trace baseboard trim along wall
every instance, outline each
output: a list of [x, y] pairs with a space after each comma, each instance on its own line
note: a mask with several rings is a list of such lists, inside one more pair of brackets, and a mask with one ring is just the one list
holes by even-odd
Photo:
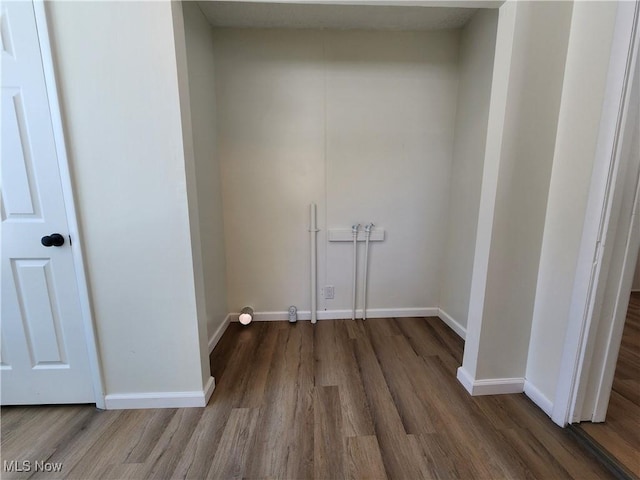
[[207, 405], [215, 389], [215, 381], [214, 377], [210, 376], [204, 389], [204, 403], [203, 407]]
[[209, 377], [207, 383], [202, 391], [168, 392], [155, 392], [123, 394], [110, 394], [105, 396], [105, 405], [107, 410], [128, 409], [174, 408], [202, 407], [206, 406], [215, 388], [215, 381], [213, 377]]
[[[459, 323], [444, 310], [436, 307], [424, 307], [420, 308], [371, 309], [367, 310], [367, 318], [383, 318], [430, 317], [437, 316], [464, 340], [466, 337], [466, 328]], [[254, 321], [281, 321], [288, 320], [288, 312], [284, 311], [279, 311], [275, 312], [254, 312]], [[238, 321], [239, 313], [230, 313], [216, 333], [210, 338], [209, 345], [209, 351], [211, 354], [215, 345], [226, 329], [229, 323]], [[318, 320], [324, 320], [347, 319], [351, 317], [351, 310], [324, 310], [317, 313]], [[311, 315], [309, 311], [298, 311], [298, 320], [305, 321], [310, 320]], [[356, 310], [356, 318], [362, 318], [362, 309]]]
[[[231, 319], [231, 314], [228, 314], [224, 320], [218, 328], [210, 337], [208, 342], [208, 346], [209, 354], [211, 354], [213, 350], [224, 333], [228, 327]], [[237, 322], [237, 315], [236, 320]]]
[[439, 307], [437, 316], [446, 324], [458, 335], [464, 340], [466, 340], [466, 328], [458, 322], [445, 311]]
[[457, 378], [469, 393], [473, 396], [521, 393], [524, 391], [524, 386], [525, 382], [524, 378], [502, 378], [475, 380], [463, 367], [459, 367], [457, 371]]
[[540, 408], [550, 417], [551, 417], [553, 409], [553, 402], [546, 397], [542, 392], [529, 381], [525, 379], [524, 388], [524, 394], [528, 397]]
[[[367, 318], [418, 317], [438, 316], [439, 308], [400, 308], [378, 309], [367, 309]], [[317, 312], [317, 320], [327, 320], [346, 319], [351, 318], [352, 310], [321, 310]], [[278, 311], [276, 312], [254, 312], [254, 321], [279, 321], [288, 320], [288, 311]], [[298, 311], [297, 319], [303, 321], [310, 320], [311, 316], [310, 311]], [[229, 316], [232, 322], [238, 322], [239, 313], [230, 313]], [[356, 318], [362, 318], [362, 308], [356, 311]]]

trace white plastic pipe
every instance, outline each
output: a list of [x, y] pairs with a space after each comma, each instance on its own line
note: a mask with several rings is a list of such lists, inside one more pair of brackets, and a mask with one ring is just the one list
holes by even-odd
[[317, 236], [316, 205], [315, 203], [311, 203], [310, 208], [310, 227], [309, 227], [311, 247], [310, 249], [311, 277], [311, 323], [314, 324], [317, 322]]
[[369, 243], [371, 231], [375, 224], [371, 223], [365, 226], [365, 247], [364, 270], [364, 277], [363, 284], [364, 282], [363, 291], [363, 320], [367, 319], [366, 318], [367, 293], [368, 273], [368, 259]]
[[353, 294], [352, 309], [352, 320], [355, 320], [356, 314], [356, 304], [357, 288], [356, 284], [357, 280], [357, 237], [360, 224], [355, 224], [352, 226], [353, 246], [353, 253], [352, 290]]
[[239, 322], [243, 325], [247, 325], [252, 322], [254, 313], [253, 308], [249, 307], [244, 307], [241, 311], [240, 315], [239, 316]]

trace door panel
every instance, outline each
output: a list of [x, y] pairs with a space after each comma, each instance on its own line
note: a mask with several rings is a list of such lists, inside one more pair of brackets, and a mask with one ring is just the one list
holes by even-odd
[[16, 88], [2, 88], [2, 104], [6, 107], [2, 108], [3, 135], [2, 140], [4, 146], [3, 153], [10, 152], [15, 156], [11, 162], [7, 162], [3, 175], [12, 180], [3, 184], [3, 198], [7, 216], [14, 218], [24, 218], [39, 219], [39, 204], [38, 199], [28, 132], [26, 128], [24, 110], [20, 90]]
[[[29, 2], [4, 2], [1, 10], [2, 66], [2, 196], [2, 305], [0, 369], [2, 404], [73, 403], [95, 403], [74, 263], [58, 162], [33, 5]], [[43, 247], [41, 237], [59, 232], [66, 240], [62, 246]]]
[[60, 316], [57, 308], [55, 290], [52, 279], [51, 266], [49, 259], [12, 259], [14, 286], [15, 284], [23, 330], [22, 334], [26, 337], [31, 368], [42, 368], [53, 365], [68, 368], [63, 338], [61, 333]]

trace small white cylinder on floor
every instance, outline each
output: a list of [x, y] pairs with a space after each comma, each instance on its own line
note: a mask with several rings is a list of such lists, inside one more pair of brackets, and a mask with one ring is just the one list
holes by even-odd
[[243, 325], [247, 325], [252, 322], [254, 313], [253, 309], [250, 307], [244, 307], [241, 311], [241, 312], [239, 316], [239, 322]]

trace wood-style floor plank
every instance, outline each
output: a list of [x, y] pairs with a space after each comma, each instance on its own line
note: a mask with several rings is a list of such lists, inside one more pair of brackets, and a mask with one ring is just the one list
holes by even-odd
[[162, 409], [154, 412], [153, 415], [143, 428], [136, 431], [135, 434], [138, 440], [133, 447], [124, 460], [124, 463], [142, 463], [147, 460], [153, 448], [157, 443], [159, 439], [176, 413], [176, 409]]
[[[314, 326], [309, 322], [302, 322], [293, 329], [299, 335], [294, 335], [290, 344], [291, 349], [286, 354], [290, 359], [292, 355], [297, 354], [297, 364], [295, 370], [295, 400], [293, 416], [288, 427], [289, 437], [289, 443], [287, 463], [286, 478], [313, 478], [314, 466], [314, 438], [312, 434], [315, 422], [313, 405], [314, 399], [314, 367], [313, 344]], [[283, 325], [289, 330], [289, 326]]]
[[[45, 407], [46, 416], [38, 415], [33, 406], [26, 409], [30, 413], [34, 413], [35, 422], [25, 421], [25, 434], [21, 434], [19, 423], [14, 425], [15, 430], [8, 436], [19, 453], [10, 459], [20, 461], [27, 461], [33, 463], [42, 459], [51, 457], [69, 436], [78, 432], [91, 416], [91, 412], [81, 407], [71, 406], [67, 406], [59, 408]], [[31, 475], [26, 472], [2, 472], [1, 477], [5, 479], [27, 478]]]
[[457, 442], [453, 441], [448, 434], [443, 432], [443, 433], [420, 435], [411, 435], [412, 446], [420, 461], [422, 478], [429, 479], [457, 479], [474, 478], [474, 473], [469, 467], [469, 463], [459, 460], [464, 456], [457, 446]]
[[[126, 412], [121, 410], [99, 412], [94, 407], [82, 407], [91, 414], [76, 428], [59, 437], [59, 445], [51, 456], [47, 458], [47, 462], [58, 463], [63, 463], [64, 467], [65, 478], [70, 478], [69, 474], [75, 466], [88, 456], [93, 445], [110, 432], [114, 423], [119, 422], [121, 418], [125, 417]], [[43, 479], [48, 477], [45, 472], [37, 472], [29, 478]], [[5, 445], [9, 445], [12, 450], [19, 448], [10, 442], [6, 443], [3, 436], [3, 450]], [[3, 458], [7, 459], [7, 452], [3, 452]], [[59, 432], [48, 430], [56, 436]], [[32, 437], [29, 435], [24, 435], [27, 439]], [[14, 456], [9, 454], [12, 460]]]
[[312, 324], [300, 323], [278, 330], [278, 348], [273, 357], [268, 377], [269, 388], [265, 393], [265, 404], [260, 413], [254, 448], [250, 456], [246, 476], [252, 478], [259, 477], [282, 478], [309, 478], [313, 476], [313, 378], [309, 370], [313, 367]]
[[365, 335], [365, 331], [361, 320], [352, 322], [335, 321], [318, 323], [314, 330], [314, 352], [315, 368], [314, 373], [316, 385], [327, 386], [340, 386], [340, 396], [343, 420], [344, 435], [348, 437], [374, 435], [373, 424], [366, 400], [362, 380], [347, 325], [351, 325], [355, 328], [361, 328], [360, 333]]
[[[38, 407], [7, 407], [2, 409], [1, 459], [62, 462], [63, 471], [55, 476], [41, 472], [3, 472], [2, 478], [153, 479], [175, 478], [380, 479], [462, 479], [529, 478], [606, 479], [612, 476], [567, 433], [556, 425], [523, 394], [472, 398], [454, 377], [462, 357], [463, 341], [437, 318], [321, 321], [317, 324], [278, 322], [253, 323], [246, 327], [232, 323], [210, 357], [217, 387], [207, 408], [124, 411], [99, 411], [90, 406]], [[633, 396], [627, 392], [612, 397], [612, 402], [628, 408]], [[620, 434], [632, 439], [634, 423]], [[635, 380], [626, 376], [620, 383]]]
[[214, 457], [213, 462], [206, 478], [242, 479], [244, 475], [245, 468], [254, 438], [259, 409], [238, 408], [232, 410], [221, 438], [220, 445]]
[[503, 478], [520, 477], [521, 470], [517, 455], [513, 454], [511, 446], [499, 437], [499, 432], [491, 427], [491, 423], [479, 410], [464, 388], [457, 382], [447, 381], [452, 374], [449, 369], [438, 356], [420, 357], [429, 386], [428, 395], [437, 432], [447, 432], [459, 450], [457, 461], [465, 460], [472, 478]]
[[246, 391], [252, 392], [255, 386], [252, 380], [256, 369], [258, 373], [257, 378], [261, 377], [263, 370], [269, 370], [269, 364], [257, 364], [254, 359], [255, 354], [269, 349], [269, 337], [278, 337], [278, 331], [260, 323], [252, 324], [250, 329], [237, 328], [241, 325], [233, 322], [229, 327], [212, 353], [212, 371], [218, 371], [220, 376], [216, 377], [216, 388], [208, 405], [216, 408], [206, 408], [183, 455], [171, 477], [173, 478], [200, 479], [205, 478], [209, 471], [228, 418], [232, 409], [240, 407], [246, 399]]
[[[141, 429], [153, 416], [153, 410], [130, 410], [122, 412], [118, 418], [105, 429], [100, 437], [94, 440], [92, 445], [67, 474], [66, 478], [80, 479], [103, 478], [106, 471], [114, 465], [123, 463], [126, 458], [135, 445], [137, 439], [135, 433]], [[66, 460], [60, 460], [65, 464]]]
[[197, 425], [202, 419], [204, 408], [191, 408], [189, 409], [179, 409], [170, 422], [150, 454], [148, 460], [144, 463], [145, 469], [145, 476], [140, 475], [136, 478], [148, 478], [150, 479], [167, 478], [171, 475], [168, 473], [174, 471], [184, 454], [186, 448], [194, 432]]
[[356, 480], [361, 479], [383, 480], [387, 478], [376, 435], [368, 435], [369, 436], [346, 437], [346, 466], [345, 478]]
[[343, 423], [339, 387], [335, 386], [319, 386], [315, 388], [314, 405], [314, 478], [345, 478], [344, 454], [343, 445], [346, 440], [343, 436]]
[[[505, 417], [512, 419], [514, 425], [509, 429], [523, 429], [538, 439], [544, 439], [544, 447], [553, 454], [555, 459], [568, 471], [570, 478], [582, 478], [586, 480], [599, 478], [600, 474], [599, 469], [593, 467], [598, 463], [591, 457], [581, 462], [572, 461], [581, 455], [583, 451], [581, 446], [573, 442], [566, 442], [566, 431], [558, 428], [553, 423], [547, 422], [548, 418], [542, 411], [536, 408], [531, 408], [532, 403], [528, 398], [526, 402], [514, 402], [504, 401], [503, 413]], [[487, 400], [492, 397], [476, 397], [477, 401]], [[503, 396], [495, 396], [496, 399], [509, 400]]]
[[371, 341], [378, 356], [383, 374], [393, 399], [396, 409], [400, 415], [406, 434], [435, 433], [435, 429], [425, 396], [419, 395], [407, 395], [406, 387], [410, 385], [415, 392], [420, 391], [420, 376], [416, 377], [411, 370], [414, 358], [417, 359], [406, 338], [400, 335], [384, 336], [372, 330]]
[[383, 462], [388, 476], [397, 479], [411, 479], [420, 478], [420, 473], [416, 462], [411, 460], [410, 455], [409, 442], [403, 424], [385, 380], [373, 348], [370, 342], [364, 339], [354, 340], [356, 356], [362, 377], [369, 407], [372, 415], [376, 437], [377, 436]]

